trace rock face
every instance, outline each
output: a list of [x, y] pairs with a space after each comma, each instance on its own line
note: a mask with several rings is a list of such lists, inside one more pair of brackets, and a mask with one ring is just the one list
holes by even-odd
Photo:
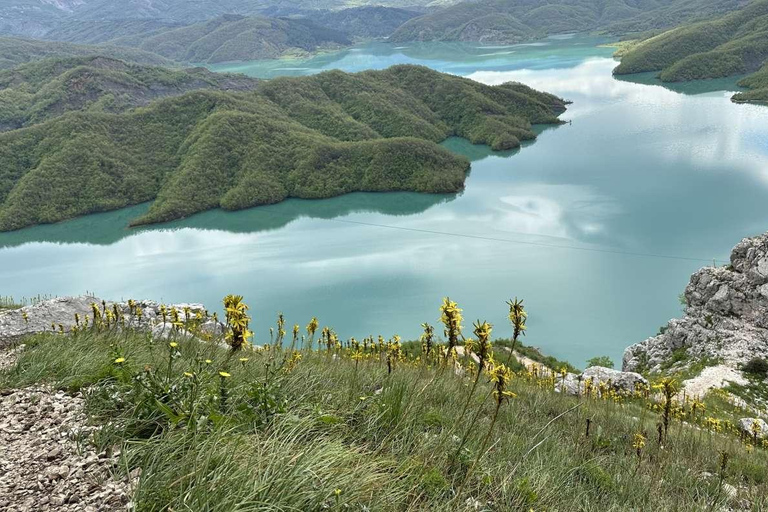
[[[18, 340], [25, 335], [57, 330], [61, 325], [66, 332], [76, 325], [75, 315], [79, 316], [81, 323], [88, 317], [91, 322], [93, 314], [91, 304], [96, 303], [102, 311], [105, 303], [108, 310], [113, 311], [115, 307], [126, 320], [126, 326], [141, 329], [151, 330], [159, 337], [165, 337], [170, 330], [170, 313], [167, 322], [163, 322], [160, 303], [152, 301], [136, 301], [135, 305], [142, 309], [141, 318], [130, 314], [130, 308], [127, 302], [111, 302], [90, 296], [56, 298], [18, 309], [0, 312], [0, 348]], [[223, 331], [222, 325], [210, 318], [202, 304], [176, 304], [167, 306], [168, 311], [175, 307], [178, 312], [180, 321], [187, 320], [186, 315], [189, 311], [190, 319], [197, 318], [198, 314], [202, 317], [201, 331], [216, 335]]]
[[671, 362], [674, 354], [682, 367], [686, 362], [706, 358], [721, 359], [723, 363], [732, 366], [744, 363], [755, 357], [766, 357], [768, 353], [768, 233], [760, 236], [743, 240], [732, 250], [729, 267], [705, 267], [693, 275], [685, 291], [687, 307], [683, 318], [671, 320], [661, 334], [629, 347], [625, 350], [623, 358], [623, 369], [630, 371], [659, 371], [665, 363]]

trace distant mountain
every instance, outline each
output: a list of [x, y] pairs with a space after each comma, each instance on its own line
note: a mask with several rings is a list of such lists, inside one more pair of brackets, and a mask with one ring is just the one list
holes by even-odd
[[215, 63], [219, 62], [277, 58], [287, 53], [304, 52], [311, 52], [324, 47], [337, 47], [351, 44], [350, 38], [335, 30], [322, 27], [307, 19], [278, 19], [255, 16], [224, 15], [213, 20], [179, 28], [160, 30], [151, 35], [135, 35], [122, 37], [111, 40], [109, 44], [135, 47], [148, 51], [152, 51], [170, 59], [181, 62]]
[[[469, 162], [436, 144], [452, 134], [501, 149], [519, 146], [521, 140], [535, 138], [531, 123], [557, 123], [564, 106], [562, 100], [518, 84], [491, 86], [421, 67], [408, 65], [354, 74], [333, 71], [302, 78], [281, 78], [262, 82], [251, 92], [194, 91], [122, 113], [87, 110], [67, 113], [38, 124], [0, 134], [0, 230], [10, 230], [155, 200], [148, 212], [134, 223], [163, 222], [212, 208], [238, 209], [281, 201], [288, 197], [323, 198], [355, 191], [405, 190], [438, 193], [456, 192], [462, 188]], [[31, 87], [30, 79], [8, 86], [20, 96]]]
[[112, 46], [81, 45], [64, 42], [55, 42], [6, 37], [0, 37], [0, 69], [8, 69], [27, 62], [52, 57], [60, 58], [99, 55], [115, 58], [129, 62], [149, 65], [164, 66], [175, 66], [173, 62], [154, 53], [138, 49]]
[[134, 19], [112, 20], [80, 20], [70, 19], [64, 21], [51, 30], [44, 34], [43, 38], [49, 40], [70, 42], [84, 44], [104, 44], [116, 39], [136, 37], [151, 37], [165, 31], [172, 30], [186, 25], [182, 23], [157, 20]]
[[[659, 79], [669, 82], [723, 77], [754, 72], [764, 66], [768, 57], [768, 0], [757, 0], [739, 10], [709, 21], [682, 26], [641, 42], [624, 55], [620, 64], [615, 70], [614, 74], [627, 74], [650, 71], [660, 71]], [[743, 86], [758, 89], [765, 89], [767, 72], [764, 67], [761, 72], [742, 81]], [[764, 95], [766, 91], [754, 91], [738, 95], [734, 99], [745, 101], [749, 98], [755, 99]]]
[[[620, 33], [670, 26], [697, 17], [724, 12], [735, 7], [739, 0], [506, 0], [480, 0], [475, 2], [465, 2], [412, 19], [402, 25], [389, 39], [393, 42], [448, 40], [512, 44], [551, 34], [598, 30]], [[623, 22], [623, 28], [617, 28], [619, 22]]]
[[192, 90], [205, 89], [228, 90], [249, 90], [255, 88], [258, 81], [244, 76], [213, 73], [203, 68], [183, 70], [172, 70], [164, 68], [141, 66], [106, 57], [86, 57], [66, 59], [48, 59], [22, 65], [11, 70], [0, 71], [0, 131], [11, 130], [38, 123], [71, 111], [110, 112], [121, 112], [134, 107], [146, 105], [156, 99], [179, 95]]
[[308, 14], [307, 17], [322, 26], [330, 27], [341, 32], [354, 39], [371, 39], [388, 37], [393, 33], [405, 22], [422, 14], [411, 10], [377, 6], [364, 6], [334, 11], [324, 11]]
[[373, 6], [407, 8], [454, 4], [457, 0], [1, 0], [0, 5], [0, 34], [39, 38], [73, 21], [80, 22], [86, 21], [97, 22], [133, 20], [147, 20], [175, 24], [192, 24], [210, 20], [227, 14], [283, 16], [309, 11], [338, 10], [351, 7]]

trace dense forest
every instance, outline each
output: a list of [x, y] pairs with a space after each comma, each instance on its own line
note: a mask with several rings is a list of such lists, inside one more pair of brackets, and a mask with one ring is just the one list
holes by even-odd
[[46, 59], [25, 64], [11, 70], [0, 71], [0, 131], [10, 130], [41, 122], [69, 111], [80, 110], [110, 112], [121, 112], [133, 107], [145, 105], [155, 99], [179, 95], [195, 89], [246, 90], [255, 88], [258, 81], [241, 75], [217, 74], [202, 68], [180, 70], [134, 65], [106, 57], [82, 57], [67, 59]]
[[350, 38], [335, 30], [322, 27], [307, 19], [281, 19], [253, 16], [225, 15], [209, 21], [184, 27], [154, 30], [154, 34], [138, 34], [125, 36], [109, 41], [112, 45], [136, 47], [146, 51], [151, 51], [170, 59], [181, 62], [212, 63], [243, 60], [241, 61], [280, 57], [286, 53], [299, 51], [312, 52], [322, 47], [337, 47], [351, 44]]
[[647, 0], [638, 2], [623, 0], [609, 0], [605, 3], [592, 0], [558, 1], [532, 0], [481, 0], [477, 2], [465, 2], [426, 14], [403, 24], [389, 39], [394, 42], [444, 40], [459, 40], [509, 44], [557, 33], [600, 30], [617, 34], [622, 34], [670, 27], [693, 19], [729, 11], [739, 5], [736, 0]]
[[99, 55], [142, 64], [160, 66], [174, 66], [173, 62], [154, 53], [132, 48], [103, 45], [85, 45], [60, 42], [41, 41], [10, 37], [0, 37], [0, 69], [8, 69], [30, 61], [53, 57], [60, 58]]
[[[285, 16], [304, 13], [311, 11], [318, 14], [339, 11], [345, 8], [374, 7], [379, 11], [345, 13], [343, 17], [357, 17], [366, 20], [371, 29], [375, 30], [376, 18], [383, 16], [387, 24], [403, 15], [395, 9], [390, 14], [380, 10], [389, 8], [406, 8], [410, 9], [453, 4], [456, 0], [282, 0], [222, 0], [214, 1], [180, 0], [5, 0], [0, 3], [0, 34], [37, 38], [54, 35], [62, 31], [72, 33], [81, 30], [78, 25], [86, 26], [90, 23], [102, 26], [106, 22], [146, 22], [173, 25], [188, 25], [210, 20], [228, 14], [251, 16], [265, 15], [274, 16]], [[331, 28], [341, 28], [335, 25], [327, 25]]]
[[[741, 9], [709, 21], [685, 25], [640, 42], [623, 56], [620, 65], [614, 70], [615, 74], [626, 74], [651, 71], [660, 71], [659, 78], [663, 81], [670, 82], [731, 76], [754, 72], [761, 68], [768, 58], [768, 0], [756, 0]], [[764, 70], [760, 73], [741, 81], [740, 85], [757, 90], [738, 95], [736, 101], [756, 101], [765, 97], [766, 77], [768, 73]]]
[[[0, 230], [9, 230], [155, 200], [148, 212], [134, 223], [159, 222], [179, 218], [210, 208], [238, 209], [277, 202], [289, 197], [322, 198], [354, 191], [406, 190], [441, 193], [460, 191], [470, 162], [436, 145], [453, 134], [500, 149], [510, 149], [535, 136], [530, 123], [557, 123], [564, 106], [562, 99], [513, 83], [492, 87], [418, 66], [402, 65], [383, 70], [349, 74], [337, 70], [303, 78], [281, 78], [261, 83], [250, 92], [193, 91], [121, 113], [92, 109], [70, 112], [29, 127], [0, 134]], [[45, 89], [46, 84], [9, 80], [5, 95], [9, 98], [24, 96], [13, 89]], [[164, 76], [160, 70], [146, 70], [133, 75]], [[61, 74], [53, 74], [50, 83], [59, 84]]]

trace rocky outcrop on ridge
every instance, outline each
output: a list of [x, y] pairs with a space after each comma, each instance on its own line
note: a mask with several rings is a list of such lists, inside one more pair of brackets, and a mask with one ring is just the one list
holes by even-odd
[[118, 321], [117, 325], [139, 329], [152, 330], [154, 337], [166, 337], [171, 331], [170, 311], [175, 308], [181, 322], [198, 318], [200, 322], [200, 331], [216, 335], [223, 332], [223, 326], [209, 315], [202, 304], [175, 304], [166, 306], [166, 320], [162, 318], [161, 304], [153, 301], [135, 301], [133, 306], [141, 309], [141, 315], [131, 314], [131, 307], [128, 302], [111, 302], [92, 296], [54, 298], [15, 310], [0, 311], [0, 348], [19, 340], [25, 335], [62, 330], [66, 333], [76, 326], [76, 314], [80, 322], [85, 322], [87, 317], [92, 323], [92, 304], [96, 304], [103, 314], [106, 311], [114, 312], [115, 308], [124, 321]]
[[629, 347], [624, 352], [622, 368], [626, 371], [644, 371], [657, 372], [674, 365], [673, 369], [683, 369], [692, 361], [713, 360], [734, 368], [756, 357], [768, 358], [768, 233], [757, 237], [743, 239], [732, 251], [729, 266], [703, 268], [693, 275], [685, 291], [686, 307], [684, 318], [671, 320], [661, 334]]

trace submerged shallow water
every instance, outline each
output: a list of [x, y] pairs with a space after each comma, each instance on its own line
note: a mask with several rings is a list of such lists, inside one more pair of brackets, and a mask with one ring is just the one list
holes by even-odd
[[141, 230], [126, 230], [126, 223], [147, 205], [0, 235], [0, 295], [75, 294], [88, 290], [108, 298], [151, 298], [167, 301], [198, 301], [214, 309], [226, 293], [242, 293], [252, 308], [257, 342], [268, 340], [268, 329], [278, 311], [285, 312], [287, 323], [305, 325], [313, 314], [344, 337], [399, 333], [405, 339], [418, 337], [421, 322], [437, 323], [440, 299], [447, 294], [464, 308], [467, 330], [474, 319], [486, 319], [495, 325], [494, 335], [509, 336], [504, 300], [522, 296], [530, 312], [527, 342], [582, 366], [586, 358], [607, 353], [619, 364], [622, 348], [656, 333], [659, 326], [682, 311], [678, 299], [693, 271], [716, 260], [722, 264], [738, 239], [768, 230], [768, 107], [731, 104], [734, 79], [677, 85], [673, 91], [657, 84], [650, 74], [619, 81], [612, 77], [612, 49], [597, 47], [600, 39], [573, 37], [505, 47], [436, 43], [402, 46], [372, 44], [304, 61], [271, 61], [215, 67], [267, 77], [283, 74], [305, 74], [332, 68], [354, 71], [405, 63], [418, 63], [492, 84], [516, 80], [574, 101], [562, 118], [572, 123], [544, 129], [537, 140], [518, 151], [497, 153], [455, 138], [444, 145], [473, 159], [464, 193], [456, 195], [356, 194], [320, 201], [290, 200], [280, 204], [237, 212], [210, 211], [181, 221]]

